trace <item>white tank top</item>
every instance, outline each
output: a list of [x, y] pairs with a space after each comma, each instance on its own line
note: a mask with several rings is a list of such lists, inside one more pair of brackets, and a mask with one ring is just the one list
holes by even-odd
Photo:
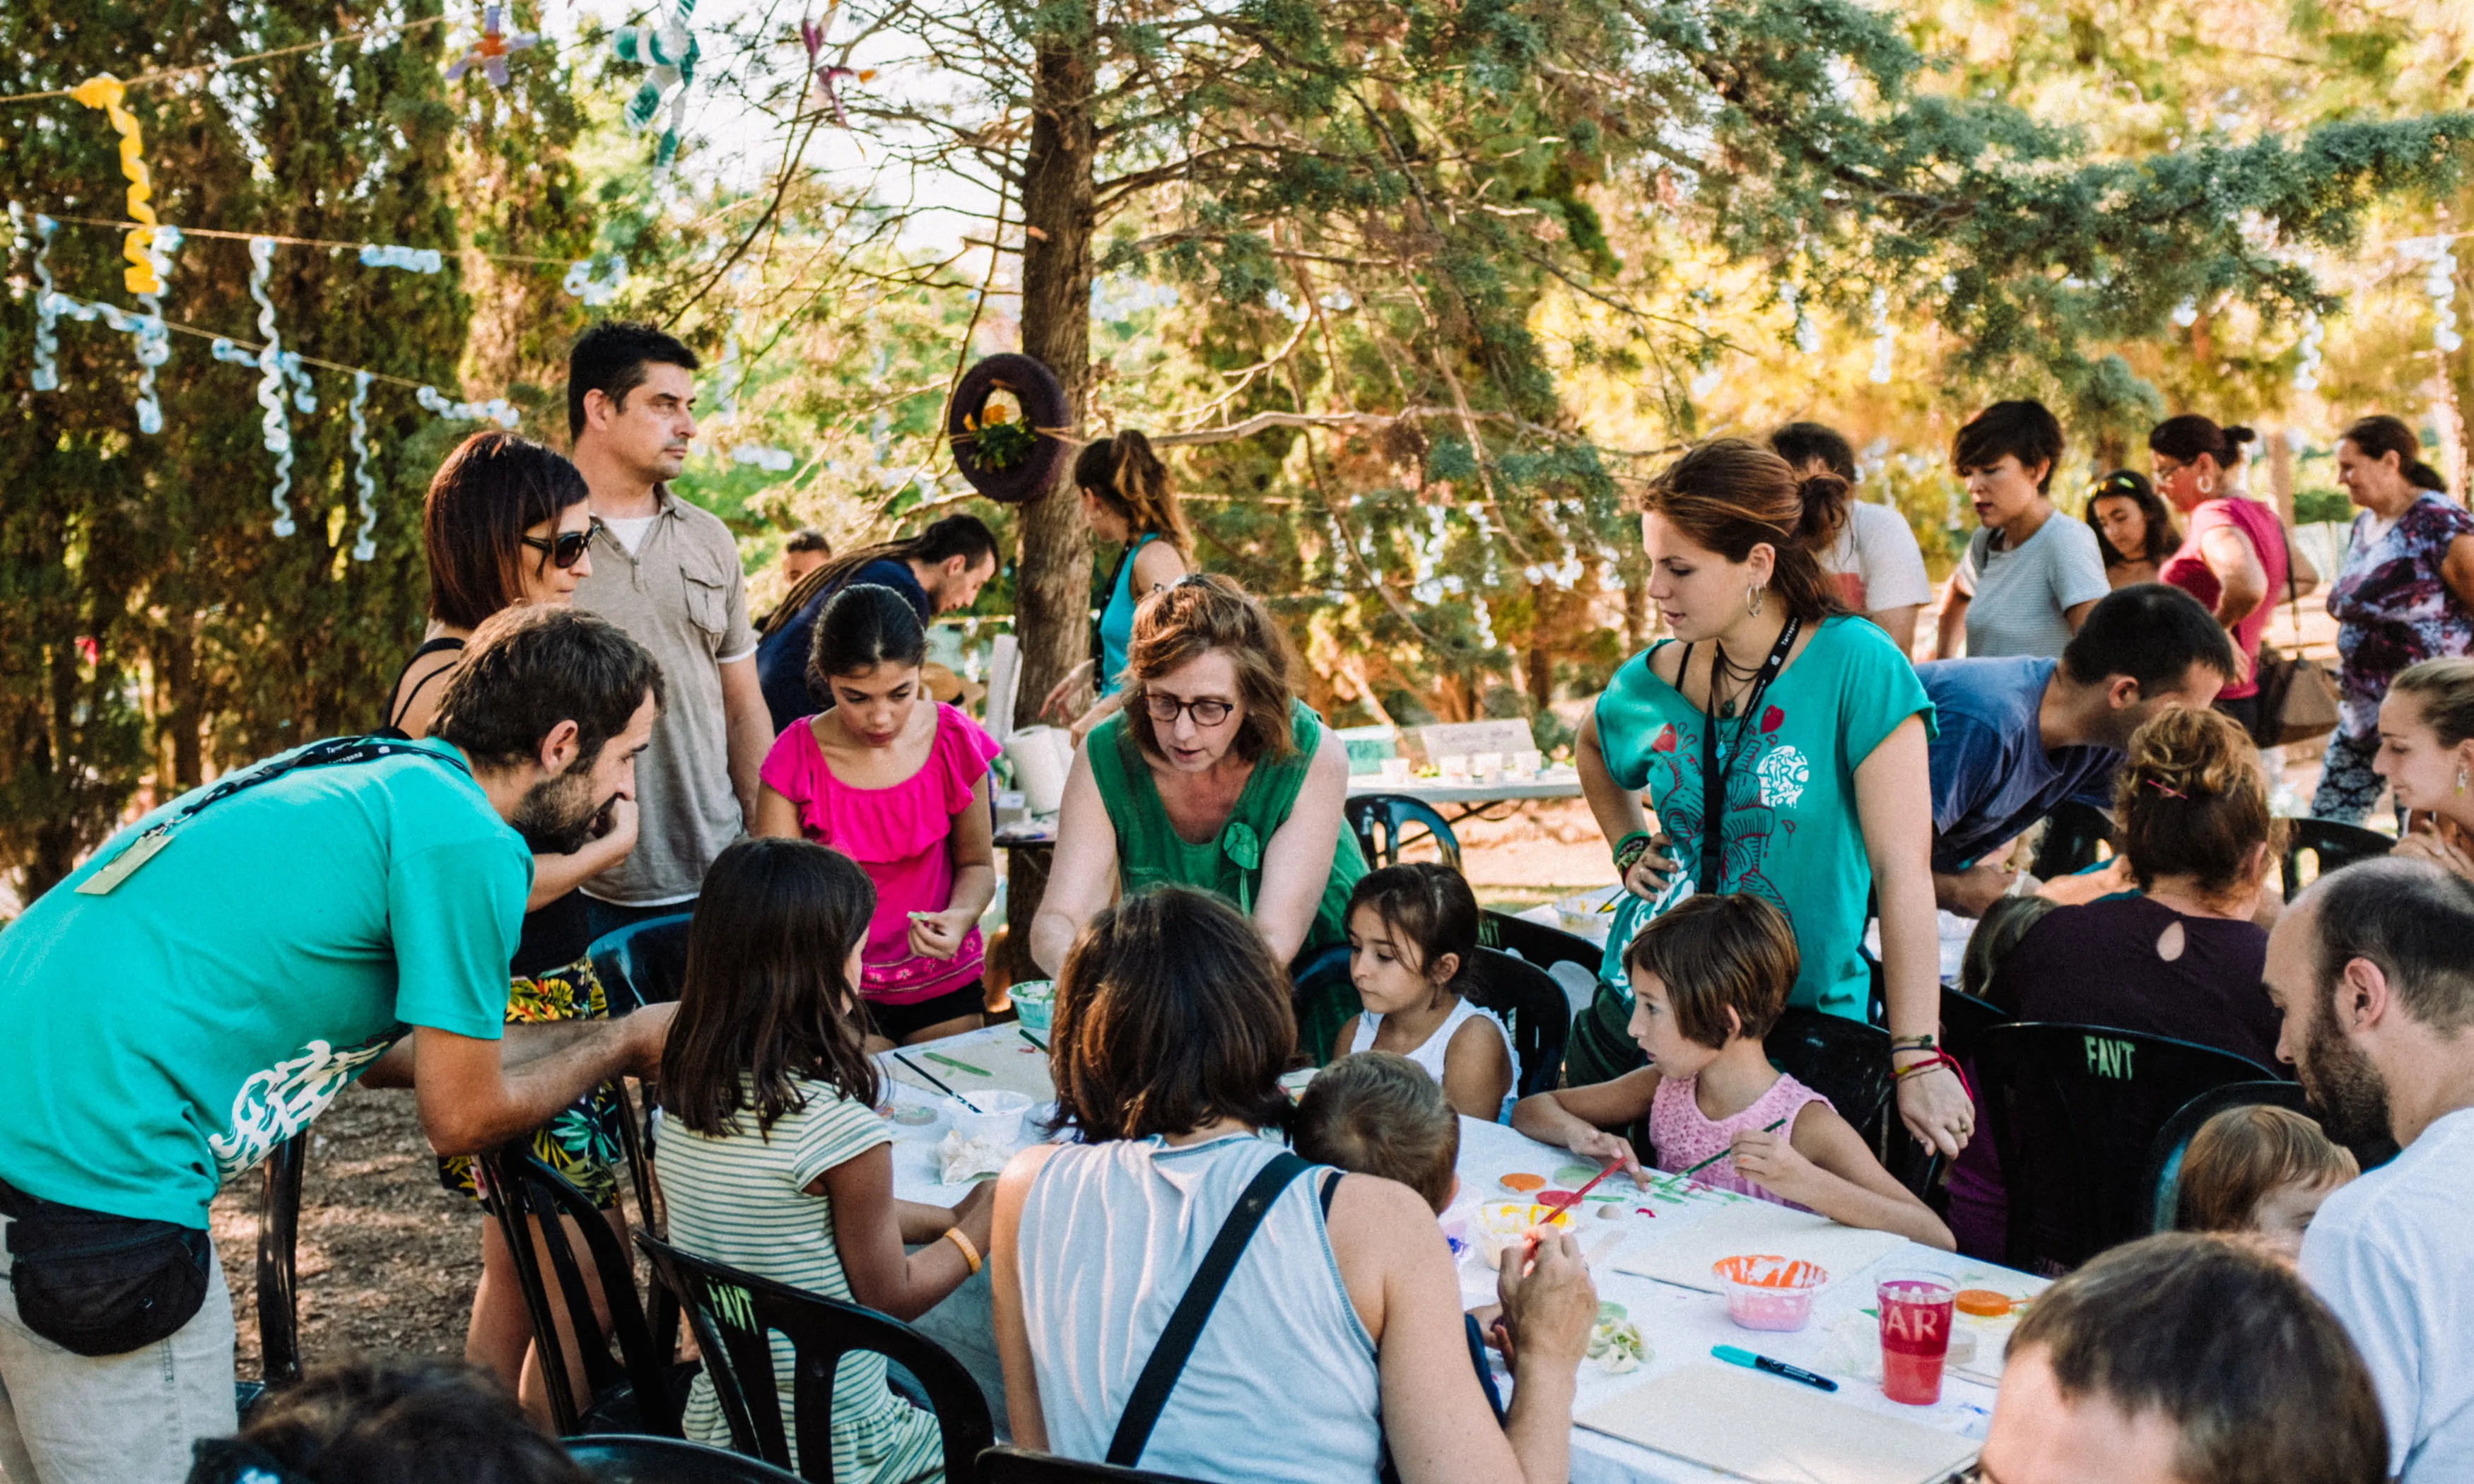
[[[1066, 1458], [1103, 1462], [1140, 1373], [1198, 1266], [1246, 1186], [1281, 1146], [1245, 1135], [1172, 1149], [1156, 1138], [1061, 1147], [1042, 1167], [1025, 1200], [1018, 1235], [1023, 1306], [1049, 1448]], [[1153, 1429], [1139, 1468], [1192, 1478], [1309, 1484], [1374, 1479], [1380, 1436], [1375, 1347], [1349, 1303], [1329, 1246], [1319, 1198], [1323, 1170], [1299, 1175], [1274, 1202], [1233, 1272]]]
[[[1520, 1066], [1509, 1034], [1497, 1017], [1463, 996], [1448, 1017], [1423, 1043], [1402, 1055], [1433, 1076], [1439, 1086], [1443, 1083], [1447, 1050], [1455, 1033], [1471, 1018], [1483, 1018], [1501, 1037], [1512, 1069], [1512, 1090], [1507, 1092], [1495, 1121], [1507, 1121], [1511, 1106], [1516, 1101]], [[1350, 1054], [1372, 1050], [1384, 1017], [1369, 1013], [1360, 1015], [1356, 1032], [1348, 1050]]]

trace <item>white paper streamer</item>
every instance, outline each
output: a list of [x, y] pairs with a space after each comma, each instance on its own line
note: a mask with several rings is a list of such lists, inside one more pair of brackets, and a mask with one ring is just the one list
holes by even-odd
[[353, 390], [348, 405], [351, 449], [353, 461], [352, 476], [356, 485], [361, 519], [351, 559], [364, 562], [373, 560], [376, 550], [373, 535], [376, 519], [376, 484], [369, 468], [370, 454], [364, 414], [373, 374], [365, 370], [353, 372]]
[[418, 404], [442, 418], [456, 420], [494, 420], [506, 429], [514, 430], [520, 419], [519, 411], [504, 398], [493, 398], [485, 402], [469, 402], [449, 400], [433, 387], [425, 385], [418, 389], [415, 395]]
[[148, 322], [136, 331], [135, 357], [139, 365], [135, 412], [141, 434], [159, 435], [162, 425], [161, 408], [156, 395], [156, 371], [170, 359], [169, 333], [161, 318], [160, 285], [166, 284], [173, 270], [173, 255], [182, 244], [182, 234], [177, 227], [162, 227], [154, 231], [149, 256], [158, 289], [137, 296], [148, 312]]
[[[53, 219], [39, 213], [33, 217], [37, 243], [34, 265], [38, 283], [36, 304], [36, 314], [31, 380], [33, 389], [37, 393], [55, 391], [59, 386], [57, 360], [58, 349], [57, 327], [59, 296], [48, 264], [48, 251], [58, 225]], [[13, 216], [17, 209], [12, 202], [11, 209]]]
[[687, 98], [700, 51], [691, 27], [695, 0], [673, 0], [658, 25], [622, 27], [612, 38], [613, 53], [621, 60], [646, 65], [650, 70], [622, 113], [629, 127], [640, 132], [650, 127], [662, 113], [667, 94], [669, 117], [658, 144], [652, 170], [658, 176], [667, 170], [675, 157], [686, 116]]
[[275, 308], [267, 292], [275, 241], [262, 236], [251, 238], [250, 251], [253, 267], [249, 289], [259, 309], [256, 326], [264, 341], [255, 362], [261, 371], [256, 399], [263, 410], [261, 428], [265, 449], [276, 455], [277, 480], [269, 497], [277, 513], [272, 529], [277, 537], [290, 538], [297, 530], [288, 503], [293, 457], [292, 440], [283, 403], [284, 372]]
[[444, 264], [443, 254], [437, 249], [414, 249], [396, 245], [367, 244], [359, 248], [359, 261], [366, 266], [395, 268], [426, 275], [433, 275], [442, 271]]
[[625, 284], [628, 276], [626, 261], [621, 253], [607, 254], [610, 266], [606, 275], [597, 279], [594, 276], [594, 267], [599, 258], [589, 258], [572, 262], [564, 276], [563, 287], [566, 293], [580, 299], [589, 307], [599, 307], [607, 304]]
[[2322, 361], [2322, 342], [2324, 338], [2324, 327], [2317, 315], [2314, 312], [2305, 319], [2298, 347], [2299, 353], [2292, 384], [2296, 390], [2307, 392], [2316, 390], [2318, 384], [2318, 371]]
[[1875, 336], [1874, 354], [1867, 378], [1874, 384], [1885, 384], [1892, 380], [1896, 337], [1887, 316], [1887, 296], [1885, 290], [1878, 288], [1872, 292], [1870, 304], [1872, 328]]

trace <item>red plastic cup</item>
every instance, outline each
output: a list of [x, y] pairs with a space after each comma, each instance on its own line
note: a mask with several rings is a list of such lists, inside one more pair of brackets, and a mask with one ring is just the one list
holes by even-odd
[[1904, 1404], [1928, 1405], [1938, 1401], [1953, 1321], [1954, 1287], [1948, 1280], [1931, 1274], [1894, 1274], [1880, 1280], [1877, 1288], [1880, 1337], [1883, 1354], [1883, 1393], [1891, 1400]]

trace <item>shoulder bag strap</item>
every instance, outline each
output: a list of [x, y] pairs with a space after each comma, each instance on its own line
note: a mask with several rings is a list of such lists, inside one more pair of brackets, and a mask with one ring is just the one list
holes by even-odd
[[1281, 1151], [1253, 1178], [1230, 1211], [1168, 1322], [1137, 1381], [1114, 1435], [1105, 1461], [1116, 1468], [1136, 1467], [1157, 1421], [1235, 1266], [1276, 1197], [1311, 1164], [1293, 1152]]

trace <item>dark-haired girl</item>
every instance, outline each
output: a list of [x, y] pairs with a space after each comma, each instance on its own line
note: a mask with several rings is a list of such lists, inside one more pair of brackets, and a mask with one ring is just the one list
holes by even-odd
[[1573, 1083], [1608, 1081], [1643, 1063], [1626, 1029], [1633, 1010], [1616, 959], [1637, 916], [1683, 876], [1695, 893], [1754, 893], [1785, 913], [1801, 951], [1791, 1004], [1866, 1020], [1872, 974], [1862, 953], [1868, 894], [1878, 894], [1886, 1005], [1902, 1115], [1914, 1135], [1953, 1155], [1972, 1134], [1975, 1113], [1957, 1079], [1938, 1056], [1938, 947], [1928, 854], [1931, 826], [1927, 730], [1933, 708], [1913, 667], [1879, 628], [1847, 613], [1811, 546], [1845, 488], [1834, 472], [1799, 476], [1774, 452], [1738, 438], [1703, 443], [1660, 474], [1648, 494], [1642, 531], [1652, 566], [1648, 589], [1672, 634], [1622, 666], [1581, 727], [1575, 752], [1583, 790], [1633, 898], [1615, 923], [1596, 1000], [1576, 1019], [1566, 1056]]
[[[655, 1161], [674, 1244], [690, 1254], [910, 1321], [936, 1304], [979, 1269], [990, 1245], [990, 1205], [984, 1185], [952, 1209], [895, 1199], [889, 1127], [873, 1110], [884, 1089], [864, 1044], [866, 1021], [856, 993], [875, 897], [867, 874], [844, 854], [796, 840], [750, 839], [729, 847], [709, 870], [690, 935], [686, 976], [660, 1068], [664, 1125]], [[861, 1351], [842, 1358], [834, 1380], [831, 1479], [884, 1484], [942, 1478], [944, 1461], [936, 1420], [887, 1390], [884, 1357]], [[728, 1447], [730, 1438], [709, 1377], [699, 1374], [689, 1399], [684, 1429], [689, 1438]], [[796, 1460], [793, 1352], [785, 1337], [773, 1338], [777, 1389]]]
[[2238, 484], [2243, 445], [2255, 440], [2253, 430], [2241, 426], [2221, 427], [2202, 416], [2185, 413], [2157, 425], [2148, 438], [2158, 490], [2190, 518], [2189, 534], [2159, 570], [2159, 580], [2188, 591], [2207, 607], [2231, 635], [2242, 671], [2220, 691], [2216, 705], [2257, 737], [2262, 731], [2255, 669], [2259, 647], [2279, 592], [2291, 586], [2295, 595], [2316, 586], [2317, 575], [2293, 553], [2275, 510], [2244, 496]]
[[1076, 743], [1101, 721], [1121, 709], [1124, 671], [1132, 635], [1134, 610], [1143, 598], [1176, 582], [1191, 570], [1192, 540], [1169, 472], [1144, 433], [1128, 430], [1087, 445], [1077, 458], [1074, 473], [1087, 525], [1096, 539], [1120, 546], [1120, 555], [1107, 586], [1108, 596], [1093, 631], [1091, 658], [1059, 681], [1043, 705], [1043, 716], [1065, 704], [1086, 685], [1096, 689], [1097, 702], [1070, 726]]
[[1480, 911], [1467, 882], [1447, 865], [1406, 863], [1371, 872], [1359, 880], [1348, 901], [1347, 925], [1351, 980], [1364, 1010], [1342, 1023], [1335, 1044], [1335, 1056], [1370, 1051], [1395, 1052], [1433, 1076], [1457, 1113], [1487, 1121], [1501, 1121], [1519, 1072], [1508, 1033], [1496, 1016], [1467, 999], [1457, 985], [1478, 949]]
[[1954, 658], [1962, 637], [1968, 657], [2058, 657], [2096, 602], [2110, 592], [2095, 536], [2078, 522], [2059, 520], [2049, 491], [2065, 445], [2059, 422], [2047, 408], [2031, 399], [1993, 403], [1965, 424], [1954, 437], [1951, 462], [1981, 524], [1952, 578], [1938, 624], [1934, 658]]
[[926, 639], [913, 606], [888, 587], [860, 583], [834, 594], [818, 616], [811, 647], [809, 684], [835, 705], [784, 730], [764, 762], [755, 834], [821, 842], [861, 863], [874, 884], [876, 906], [867, 940], [861, 991], [874, 1033], [888, 1042], [912, 1042], [956, 1034], [981, 1024], [982, 946], [977, 922], [993, 898], [995, 881], [987, 772], [1000, 748], [957, 707], [923, 698], [920, 673]]
[[2326, 745], [2321, 778], [2310, 811], [2316, 817], [2359, 823], [2378, 799], [2383, 784], [2376, 773], [2379, 706], [2394, 677], [2422, 660], [2464, 655], [2474, 648], [2474, 516], [2448, 497], [2444, 479], [2420, 459], [2419, 439], [2401, 419], [2376, 414], [2352, 423], [2337, 445], [2338, 480], [2363, 514], [2356, 517], [2341, 566], [2328, 596], [2327, 610], [2339, 624], [2341, 723]]
[[2147, 477], [2129, 469], [2116, 469], [2090, 485], [2084, 519], [2098, 540], [2108, 583], [2114, 590], [2140, 584], [2155, 582], [2162, 563], [2181, 544], [2181, 535], [2164, 502]]

